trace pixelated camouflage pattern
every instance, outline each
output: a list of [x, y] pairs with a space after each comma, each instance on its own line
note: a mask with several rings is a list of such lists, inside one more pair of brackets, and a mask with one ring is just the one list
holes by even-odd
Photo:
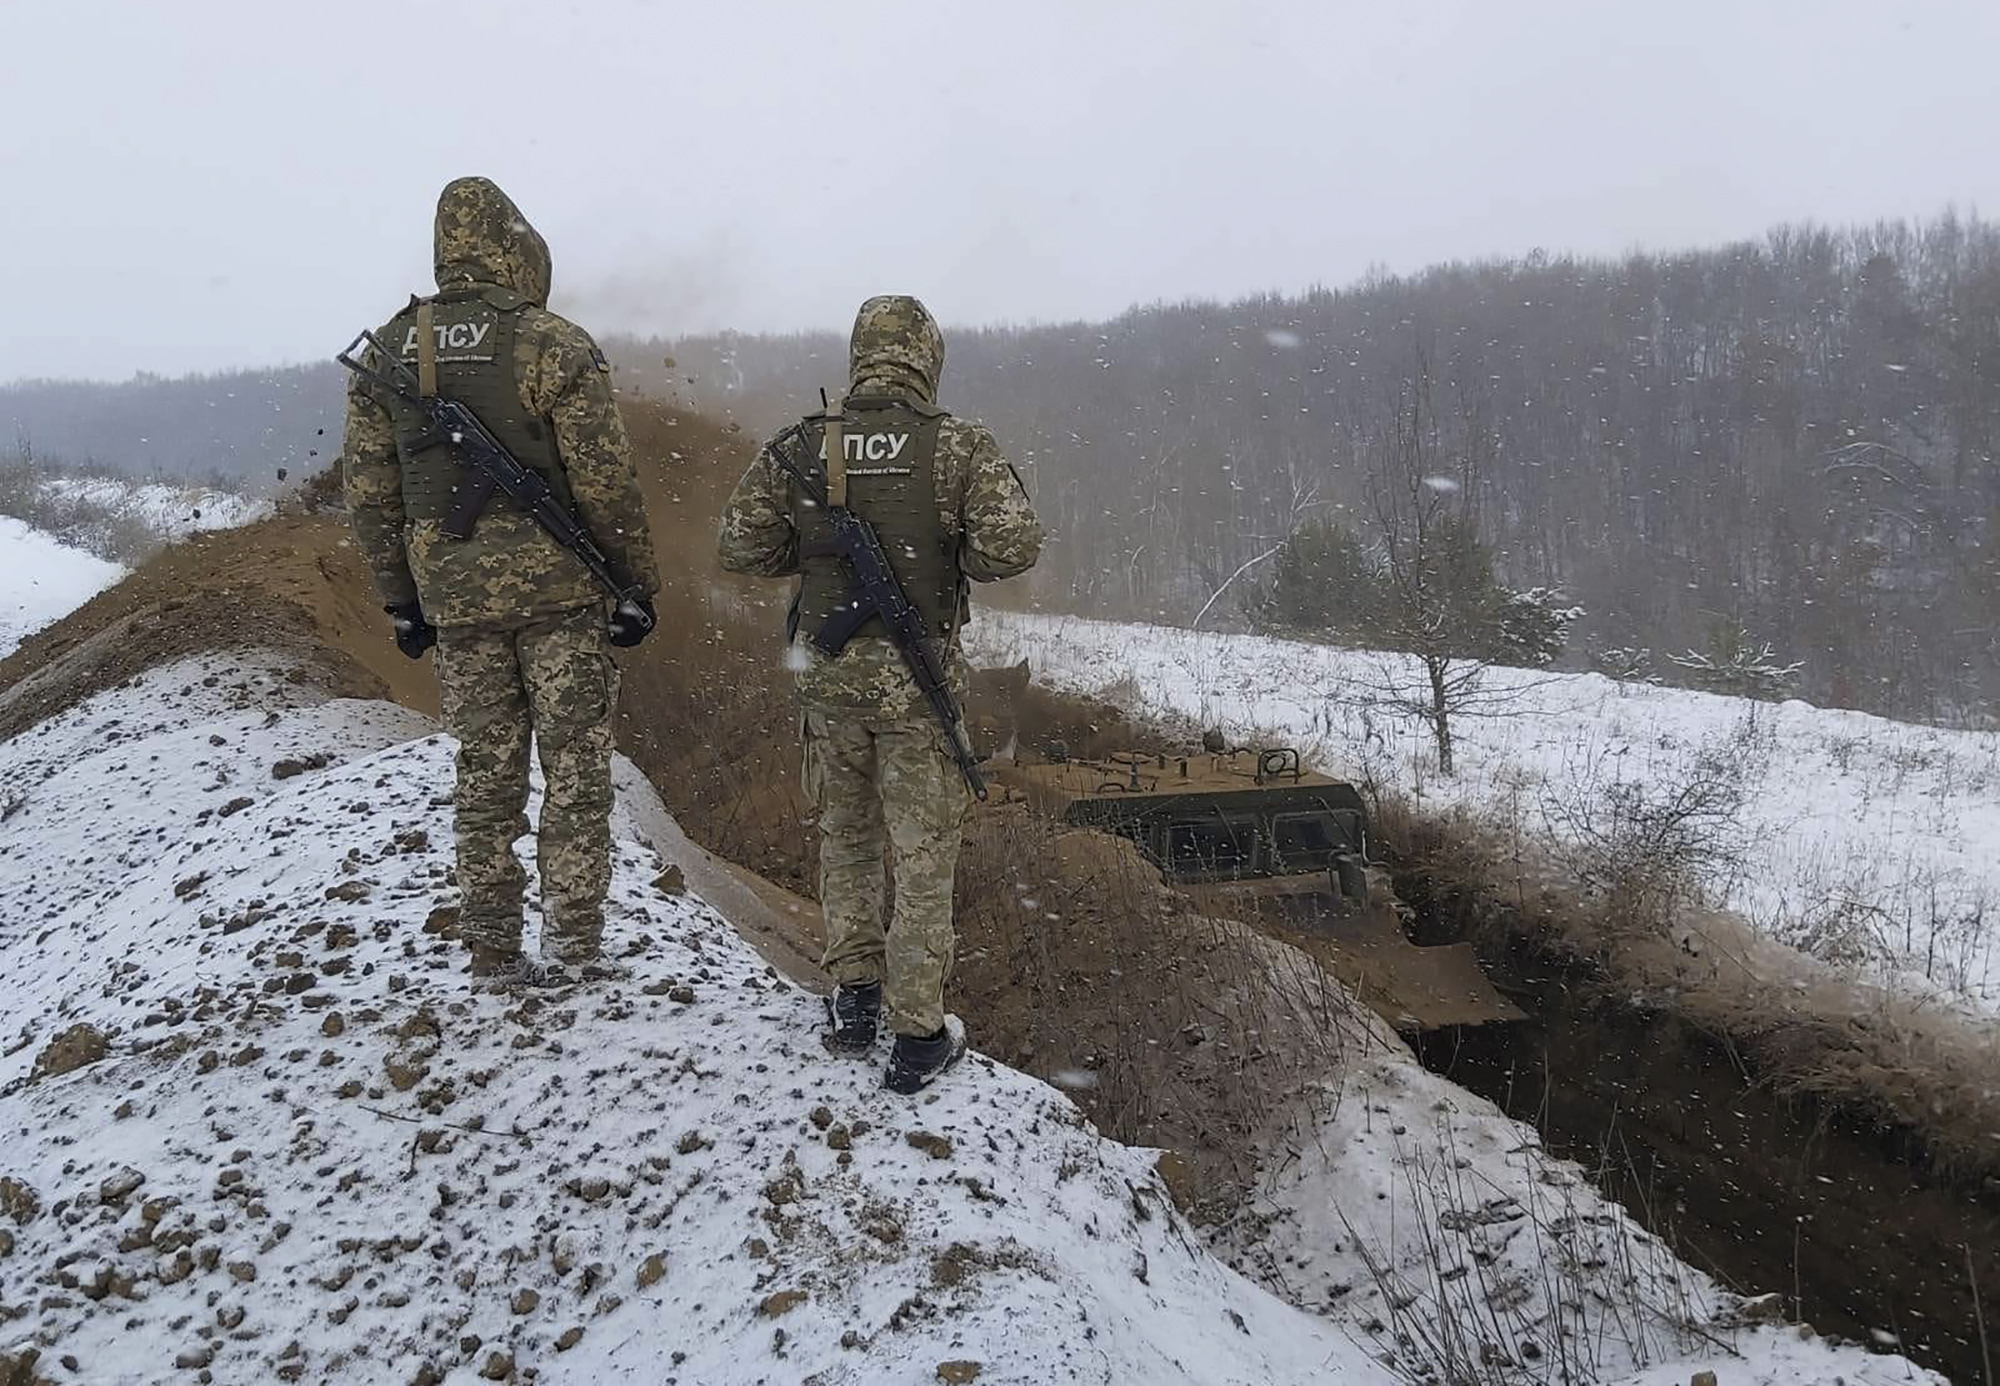
[[928, 309], [915, 297], [904, 295], [881, 295], [866, 300], [857, 312], [850, 336], [849, 374], [851, 394], [897, 394], [934, 403], [946, 356], [942, 333]]
[[402, 493], [402, 471], [396, 450], [394, 421], [389, 411], [364, 392], [349, 385], [341, 458], [344, 498], [358, 548], [367, 563], [385, 605], [402, 606], [421, 600], [408, 555]]
[[[519, 314], [513, 370], [524, 411], [549, 427], [579, 514], [610, 557], [622, 564], [649, 595], [660, 583], [644, 503], [626, 432], [602, 356], [586, 331], [543, 308], [551, 278], [546, 245], [506, 196], [487, 179], [454, 180], [440, 198], [435, 232], [439, 289], [493, 284], [532, 300]], [[437, 521], [410, 522], [403, 512], [402, 473], [389, 410], [358, 380], [349, 385], [342, 459], [345, 497], [356, 539], [386, 605], [421, 600], [426, 616], [438, 627], [530, 621], [600, 601], [602, 593], [578, 561], [518, 510], [495, 505], [465, 541], [450, 539]]]
[[[960, 773], [945, 750], [939, 728], [929, 719], [864, 721], [807, 714], [804, 789], [818, 810], [820, 830], [820, 895], [828, 931], [823, 967], [840, 984], [881, 981], [891, 1027], [900, 1035], [929, 1036], [944, 1026], [944, 991], [954, 964], [953, 881], [970, 794]], [[885, 848], [894, 879], [893, 918], [885, 922]]]
[[[989, 430], [971, 419], [942, 418], [936, 456], [939, 520], [945, 535], [958, 537], [959, 566], [966, 577], [982, 582], [1014, 577], [1034, 566], [1045, 536], [1021, 481]], [[926, 308], [912, 297], [886, 296], [867, 300], [857, 317], [850, 353], [850, 395], [886, 395], [933, 404], [945, 354], [942, 337]], [[802, 637], [791, 650], [799, 694], [805, 709], [848, 718], [887, 721], [921, 714], [925, 705], [895, 646], [884, 637], [855, 638], [838, 656], [826, 657]], [[798, 537], [792, 518], [792, 482], [771, 456], [768, 442], [749, 466], [723, 510], [718, 542], [719, 559], [729, 571], [776, 577], [798, 573]], [[955, 637], [945, 657], [962, 697], [964, 667]]]
[[512, 289], [540, 308], [548, 305], [553, 265], [546, 242], [502, 189], [482, 176], [454, 179], [440, 194], [434, 222], [434, 268], [439, 291], [488, 283]]
[[445, 724], [459, 742], [454, 810], [462, 934], [466, 943], [506, 953], [520, 948], [525, 875], [513, 844], [526, 833], [531, 735], [546, 780], [537, 838], [544, 919], [543, 952], [562, 961], [584, 961], [595, 955], [603, 932], [602, 907], [610, 877], [613, 726], [619, 676], [606, 651], [603, 609], [594, 606], [514, 627], [455, 626], [442, 630], [436, 653]]

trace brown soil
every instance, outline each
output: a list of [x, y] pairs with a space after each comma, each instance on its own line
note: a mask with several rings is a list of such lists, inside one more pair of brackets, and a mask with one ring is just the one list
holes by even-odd
[[955, 892], [960, 953], [954, 998], [982, 1049], [1066, 1090], [1101, 1129], [1122, 1141], [1177, 1151], [1194, 1177], [1191, 1212], [1219, 1216], [1231, 1209], [1253, 1175], [1260, 1134], [1367, 1041], [1368, 1028], [1332, 974], [1305, 954], [1273, 942], [1247, 923], [1197, 912], [1125, 839], [1061, 825], [1013, 803], [976, 814]]
[[275, 519], [243, 529], [214, 532], [172, 547], [66, 619], [30, 638], [0, 666], [0, 738], [9, 737], [74, 703], [161, 663], [201, 650], [274, 647], [303, 659], [338, 694], [393, 698], [435, 713], [436, 693], [427, 667], [414, 665], [398, 655], [342, 519], [314, 516]]
[[1598, 1171], [1598, 1183], [1694, 1264], [1747, 1291], [1784, 1291], [1795, 1315], [1823, 1331], [1868, 1341], [1876, 1329], [1896, 1334], [1911, 1357], [1965, 1383], [1983, 1379], [1976, 1283], [1988, 1298], [2000, 1278], [2000, 1095], [1990, 1040], [1827, 978], [1808, 984], [1729, 920], [1699, 920], [1699, 951], [1732, 960], [1720, 981], [1679, 946], [1619, 931], [1561, 888], [1520, 882], [1461, 824], [1432, 819], [1395, 827], [1404, 849], [1397, 885], [1432, 935], [1474, 939], [1489, 974], [1529, 1010], [1528, 1022], [1427, 1034], [1417, 1048], [1426, 1065], [1540, 1127], [1551, 1148]]

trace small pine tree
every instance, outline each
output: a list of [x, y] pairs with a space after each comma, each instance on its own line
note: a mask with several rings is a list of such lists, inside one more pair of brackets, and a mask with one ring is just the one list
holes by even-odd
[[1261, 629], [1366, 644], [1378, 627], [1383, 594], [1379, 562], [1353, 530], [1333, 520], [1307, 519], [1286, 540], [1275, 558], [1270, 582], [1253, 595], [1246, 612]]
[[1683, 655], [1670, 656], [1672, 663], [1687, 673], [1696, 687], [1721, 694], [1775, 701], [1789, 697], [1795, 689], [1802, 662], [1779, 663], [1772, 643], [1754, 639], [1743, 622], [1733, 618], [1719, 618], [1711, 626], [1707, 651], [1689, 650]]
[[1585, 615], [1584, 608], [1568, 601], [1560, 591], [1543, 587], [1518, 590], [1496, 586], [1498, 605], [1494, 659], [1532, 668], [1548, 668], [1561, 654], [1567, 645], [1570, 628]]
[[1655, 684], [1661, 682], [1654, 670], [1652, 650], [1646, 647], [1611, 647], [1593, 651], [1590, 657], [1592, 667], [1616, 681]]

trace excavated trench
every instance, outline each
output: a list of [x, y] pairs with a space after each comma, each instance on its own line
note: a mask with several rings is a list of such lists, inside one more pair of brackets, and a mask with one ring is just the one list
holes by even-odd
[[[1480, 947], [1488, 975], [1530, 1014], [1524, 1022], [1433, 1031], [1418, 1042], [1424, 1065], [1538, 1127], [1548, 1148], [1593, 1170], [1597, 1183], [1694, 1265], [1743, 1293], [1781, 1293], [1789, 1315], [1826, 1334], [1896, 1349], [1965, 1386], [1986, 1382], [2000, 1275], [2000, 1181], [1976, 1175], [1954, 1178], [1936, 1168], [1919, 1133], [1858, 1117], [1825, 1102], [1778, 1093], [1728, 1042], [1668, 1012], [1641, 1008], [1605, 987], [1588, 966], [1555, 956], [1517, 935]], [[1420, 880], [1398, 882], [1429, 930], [1448, 929]]]

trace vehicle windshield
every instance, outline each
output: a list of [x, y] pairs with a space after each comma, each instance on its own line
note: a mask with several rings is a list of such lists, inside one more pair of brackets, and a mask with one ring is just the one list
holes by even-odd
[[1273, 859], [1270, 869], [1275, 873], [1295, 872], [1324, 869], [1341, 843], [1338, 827], [1331, 814], [1324, 812], [1280, 814], [1274, 819], [1271, 837]]
[[1167, 831], [1167, 866], [1174, 874], [1184, 876], [1232, 876], [1252, 873], [1256, 863], [1256, 823], [1253, 817], [1215, 812], [1173, 820]]

